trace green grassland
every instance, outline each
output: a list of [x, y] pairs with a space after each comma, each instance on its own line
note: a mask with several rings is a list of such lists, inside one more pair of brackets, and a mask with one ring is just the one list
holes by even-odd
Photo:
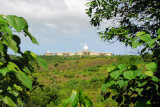
[[[85, 94], [87, 94], [93, 102], [95, 107], [115, 106], [116, 104], [115, 102], [110, 100], [110, 99], [104, 101], [101, 97], [100, 92], [100, 88], [102, 84], [103, 84], [108, 73], [107, 72], [107, 67], [111, 65], [116, 65], [124, 63], [128, 65], [133, 64], [139, 64], [141, 67], [144, 63], [141, 57], [139, 56], [135, 56], [131, 55], [133, 56], [80, 56], [67, 57], [53, 56], [38, 56], [44, 59], [47, 63], [48, 65], [49, 71], [46, 71], [45, 69], [35, 66], [35, 62], [32, 62], [32, 63], [36, 70], [35, 71], [32, 75], [36, 78], [39, 83], [45, 87], [49, 87], [50, 90], [55, 89], [55, 91], [57, 95], [56, 99], [58, 103], [56, 104], [53, 100], [54, 105], [57, 105], [58, 107], [62, 107], [64, 99], [68, 98], [71, 94], [72, 90], [75, 89], [81, 88]], [[36, 103], [40, 102], [40, 100], [36, 101], [30, 101], [30, 103]], [[31, 94], [30, 100], [33, 100], [31, 96], [35, 94]], [[47, 106], [45, 105], [37, 105], [40, 106]], [[41, 98], [42, 100], [43, 98], [44, 94]], [[35, 93], [34, 91], [31, 93]], [[35, 97], [34, 100], [36, 99]], [[46, 102], [49, 103], [51, 102]]]

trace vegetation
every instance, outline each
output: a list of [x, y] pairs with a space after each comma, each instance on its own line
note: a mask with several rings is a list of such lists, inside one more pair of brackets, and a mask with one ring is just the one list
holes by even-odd
[[[45, 62], [35, 54], [34, 53], [29, 51], [21, 52], [20, 45], [21, 41], [19, 37], [17, 35], [13, 34], [12, 30], [14, 30], [19, 33], [22, 32], [23, 34], [31, 39], [32, 43], [38, 44], [38, 43], [34, 37], [35, 36], [32, 36], [28, 30], [28, 25], [25, 19], [21, 17], [18, 17], [13, 15], [9, 15], [5, 16], [6, 15], [0, 15], [0, 60], [1, 58], [0, 65], [0, 94], [1, 104], [4, 103], [10, 106], [14, 106], [15, 107], [19, 102], [23, 102], [23, 99], [27, 99], [25, 98], [28, 97], [28, 91], [33, 89], [32, 88], [33, 84], [32, 83], [33, 80], [32, 75], [32, 71], [33, 73], [34, 69], [30, 63], [30, 61], [36, 60], [34, 61], [36, 61], [46, 69], [47, 69], [47, 66]], [[21, 55], [22, 56], [15, 58], [15, 59], [9, 56], [7, 52], [9, 47], [11, 49], [16, 53]]]
[[[106, 20], [115, 19], [117, 25], [106, 27], [105, 31], [98, 32], [101, 37], [104, 41], [110, 41], [117, 40], [121, 42], [125, 43], [126, 46], [130, 46], [134, 49], [139, 46], [143, 49], [140, 52], [144, 58], [150, 56], [150, 62], [138, 69], [138, 65], [132, 65], [128, 66], [122, 63], [117, 66], [111, 66], [106, 69], [109, 73], [107, 78], [101, 88], [101, 91], [103, 95], [104, 99], [110, 98], [118, 103], [119, 106], [132, 106], [134, 105], [138, 107], [147, 105], [152, 106], [160, 106], [158, 99], [160, 99], [159, 86], [160, 76], [159, 78], [160, 70], [160, 59], [159, 55], [160, 51], [160, 20], [159, 16], [160, 10], [159, 11], [160, 1], [154, 0], [91, 0], [91, 2], [87, 3], [88, 9], [86, 9], [88, 15], [91, 19], [90, 23], [94, 26], [100, 26], [101, 22]], [[116, 92], [116, 95], [111, 95], [110, 92], [105, 92], [106, 88]]]
[[[86, 56], [82, 58], [77, 58], [77, 56], [70, 57], [66, 57], [52, 56], [38, 56], [44, 59], [48, 63], [48, 67], [49, 71], [47, 71], [42, 68], [41, 68], [33, 73], [33, 75], [41, 85], [44, 85], [44, 87], [49, 87], [59, 91], [57, 92], [58, 102], [58, 107], [62, 107], [67, 99], [69, 99], [72, 95], [72, 90], [74, 90], [78, 93], [79, 91], [79, 87], [82, 91], [83, 89], [84, 96], [87, 95], [93, 103], [94, 106], [96, 107], [115, 106], [118, 104], [115, 101], [110, 98], [106, 100], [105, 98], [105, 101], [102, 95], [101, 97], [101, 88], [100, 88], [103, 84], [105, 80], [108, 75], [108, 70], [107, 68], [111, 66], [117, 66], [121, 63], [126, 63], [126, 67], [133, 64], [137, 64], [139, 69], [140, 68], [146, 64], [142, 59], [141, 56], [133, 56], [135, 55], [129, 56], [122, 56], [119, 55], [115, 56], [98, 56], [94, 57]], [[95, 68], [95, 67], [99, 69], [95, 72], [96, 71], [89, 71], [88, 68]], [[115, 92], [111, 92], [111, 95], [115, 95], [117, 93]], [[52, 61], [49, 59], [59, 59], [56, 61]], [[68, 107], [70, 107], [71, 101], [70, 103], [70, 99], [68, 103]], [[42, 90], [38, 93], [44, 93], [46, 92]], [[37, 102], [40, 101], [36, 97], [34, 97]], [[41, 97], [41, 99], [45, 101], [45, 97]], [[48, 99], [48, 103], [46, 105], [52, 103]], [[108, 90], [103, 90], [106, 91], [102, 94], [103, 96], [105, 92], [106, 94]], [[58, 66], [54, 66], [57, 62]], [[32, 93], [36, 93], [33, 89]], [[41, 106], [43, 105], [39, 105], [37, 106]], [[79, 103], [75, 103], [78, 104], [79, 106]], [[32, 96], [33, 95], [29, 96], [32, 97]]]

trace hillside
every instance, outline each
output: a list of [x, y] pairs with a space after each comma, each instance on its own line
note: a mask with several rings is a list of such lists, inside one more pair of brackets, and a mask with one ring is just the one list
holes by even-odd
[[[67, 98], [71, 93], [72, 89], [74, 89], [81, 88], [91, 99], [94, 103], [95, 107], [99, 107], [101, 106], [103, 107], [109, 103], [107, 101], [103, 102], [101, 101], [100, 92], [100, 88], [104, 81], [107, 76], [107, 67], [111, 65], [116, 65], [120, 63], [133, 64], [135, 63], [135, 60], [140, 62], [138, 63], [140, 63], [142, 59], [140, 56], [102, 56], [92, 57], [88, 56], [76, 57], [69, 57], [49, 56], [39, 56], [41, 57], [46, 61], [48, 65], [49, 71], [45, 71], [45, 70], [41, 68], [39, 69], [36, 68], [36, 72], [33, 73], [33, 76], [37, 78], [38, 82], [42, 84], [47, 87], [48, 86], [52, 88], [58, 88], [61, 97], [61, 101], [62, 101]], [[58, 107], [62, 107], [62, 102], [58, 105]], [[115, 105], [114, 101], [112, 105]]]

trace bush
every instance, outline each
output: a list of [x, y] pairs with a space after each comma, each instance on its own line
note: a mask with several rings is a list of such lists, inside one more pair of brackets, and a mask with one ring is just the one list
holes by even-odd
[[65, 74], [64, 77], [69, 78], [73, 78], [74, 77], [74, 73], [70, 74]]
[[59, 64], [57, 63], [55, 63], [54, 66], [55, 67], [59, 66]]
[[88, 71], [95, 72], [99, 70], [99, 68], [97, 67], [89, 67], [91, 68], [86, 68], [85, 67], [84, 72]]
[[54, 88], [47, 87], [40, 89], [42, 88], [38, 87], [32, 91], [31, 94], [31, 95], [28, 102], [28, 106], [33, 107], [37, 106], [42, 107], [47, 107], [45, 106], [53, 104], [51, 105], [58, 105], [61, 101], [61, 99], [60, 94], [58, 89], [57, 91], [57, 89], [53, 87]]

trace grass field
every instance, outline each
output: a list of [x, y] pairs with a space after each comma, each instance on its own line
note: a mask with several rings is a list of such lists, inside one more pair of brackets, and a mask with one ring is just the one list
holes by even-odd
[[[37, 78], [38, 82], [42, 84], [47, 87], [47, 86], [51, 88], [56, 87], [58, 90], [58, 94], [59, 92], [61, 97], [61, 101], [58, 105], [58, 107], [62, 107], [62, 104], [63, 100], [70, 96], [71, 93], [73, 89], [76, 89], [81, 88], [85, 94], [86, 94], [90, 97], [93, 102], [95, 107], [115, 106], [117, 104], [109, 99], [107, 101], [103, 101], [100, 94], [100, 88], [104, 81], [107, 76], [107, 67], [111, 65], [118, 65], [119, 63], [134, 64], [136, 60], [141, 66], [142, 57], [138, 56], [101, 56], [95, 57], [87, 56], [77, 57], [79, 56], [69, 57], [49, 56], [39, 56], [41, 57], [46, 61], [48, 65], [49, 71], [47, 71], [41, 68], [39, 69], [36, 68], [36, 70], [33, 74], [33, 76]], [[34, 61], [33, 64], [34, 66]]]

